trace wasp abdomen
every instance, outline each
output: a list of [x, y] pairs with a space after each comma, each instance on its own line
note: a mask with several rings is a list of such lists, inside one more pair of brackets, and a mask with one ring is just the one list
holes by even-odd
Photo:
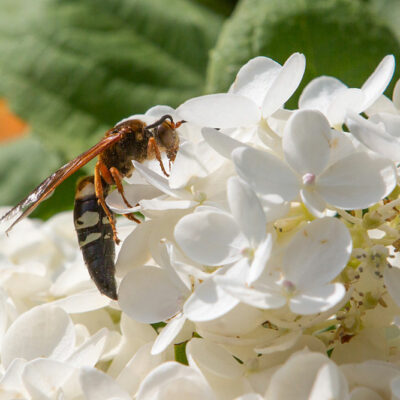
[[[83, 178], [78, 184], [75, 197], [74, 214], [74, 223], [84, 260], [90, 275], [100, 292], [113, 299], [117, 300], [116, 284], [114, 275], [115, 271], [115, 245], [113, 239], [113, 230], [102, 206], [98, 204], [98, 200], [96, 196], [94, 182], [94, 176]], [[104, 194], [106, 195], [108, 190], [108, 185], [103, 185]]]

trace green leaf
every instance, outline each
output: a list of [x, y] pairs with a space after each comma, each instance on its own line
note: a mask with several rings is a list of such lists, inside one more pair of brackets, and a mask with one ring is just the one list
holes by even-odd
[[190, 0], [171, 0], [167, 3], [163, 0], [68, 0], [1, 0], [0, 8], [0, 91], [8, 100], [12, 110], [30, 124], [33, 132], [45, 141], [47, 147], [54, 149], [69, 160], [99, 140], [103, 133], [121, 119], [130, 115], [140, 113], [157, 104], [176, 106], [188, 98], [198, 95], [204, 90], [204, 79], [209, 50], [214, 46], [224, 16]]
[[[365, 2], [354, 0], [328, 0], [324, 1], [306, 0], [241, 0], [232, 16], [224, 25], [216, 47], [212, 53], [208, 74], [207, 91], [212, 92], [226, 91], [234, 79], [239, 68], [250, 59], [259, 55], [268, 56], [282, 64], [293, 52], [301, 52], [305, 54], [307, 62], [306, 72], [301, 87], [314, 78], [321, 75], [330, 75], [338, 78], [351, 87], [359, 87], [372, 72], [386, 54], [394, 54], [400, 61], [400, 47], [395, 33], [382, 16], [378, 16]], [[296, 97], [287, 105], [295, 108], [298, 101]]]
[[187, 341], [184, 342], [176, 344], [174, 344], [174, 349], [175, 361], [185, 365], [188, 365], [188, 362], [186, 354], [186, 349]]
[[[11, 206], [15, 205], [24, 198], [48, 176], [61, 166], [62, 162], [56, 154], [47, 150], [38, 140], [30, 136], [0, 147], [0, 205], [4, 206], [7, 205]], [[54, 194], [40, 205], [31, 216], [46, 219], [55, 213], [67, 209], [72, 209], [76, 182], [79, 176], [84, 174], [83, 171], [73, 175], [57, 188]]]

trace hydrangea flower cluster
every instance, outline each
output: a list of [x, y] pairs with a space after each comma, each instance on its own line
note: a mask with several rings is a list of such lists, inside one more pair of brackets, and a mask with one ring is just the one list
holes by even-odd
[[119, 236], [123, 239], [116, 262], [119, 302], [112, 301], [98, 293], [84, 267], [75, 237], [70, 213], [61, 214], [45, 223], [29, 220], [20, 222], [9, 237], [0, 236], [0, 338], [1, 344], [0, 399], [102, 399], [171, 400], [188, 399], [257, 400], [400, 399], [400, 205], [397, 164], [400, 160], [400, 83], [395, 86], [393, 101], [382, 95], [394, 74], [394, 56], [386, 56], [360, 89], [350, 88], [337, 79], [325, 76], [313, 80], [302, 90], [297, 111], [283, 108], [298, 87], [305, 69], [305, 56], [295, 53], [282, 66], [267, 57], [256, 57], [242, 67], [228, 92], [190, 99], [176, 109], [158, 105], [143, 115], [130, 117], [152, 122], [166, 113], [186, 122], [179, 129], [181, 147], [167, 179], [156, 162], [137, 163], [125, 191], [132, 208], [127, 208], [116, 190], [107, 199], [108, 206], [119, 215], [138, 211], [145, 217], [139, 226], [122, 218], [118, 223]]

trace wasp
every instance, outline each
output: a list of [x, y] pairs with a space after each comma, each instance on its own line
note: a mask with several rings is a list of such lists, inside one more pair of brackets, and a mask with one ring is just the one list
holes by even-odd
[[[113, 299], [117, 300], [117, 293], [114, 275], [115, 269], [115, 244], [119, 244], [115, 222], [115, 216], [106, 204], [105, 199], [111, 187], [115, 185], [127, 207], [133, 207], [125, 197], [122, 181], [123, 177], [130, 177], [134, 169], [132, 161], [142, 162], [151, 159], [157, 159], [164, 174], [168, 176], [161, 158], [161, 153], [165, 151], [170, 163], [174, 161], [179, 147], [179, 136], [176, 130], [184, 121], [174, 122], [170, 115], [165, 115], [154, 123], [149, 125], [138, 119], [125, 120], [106, 132], [102, 140], [85, 152], [63, 166], [43, 181], [24, 199], [13, 208], [0, 218], [0, 224], [6, 221], [12, 222], [6, 232], [10, 231], [14, 225], [27, 216], [43, 201], [52, 194], [56, 187], [67, 178], [97, 156], [98, 157], [93, 176], [86, 177], [78, 182], [75, 198], [74, 211], [74, 223], [83, 257], [90, 275], [100, 292]], [[134, 214], [124, 214], [128, 218], [140, 224]]]

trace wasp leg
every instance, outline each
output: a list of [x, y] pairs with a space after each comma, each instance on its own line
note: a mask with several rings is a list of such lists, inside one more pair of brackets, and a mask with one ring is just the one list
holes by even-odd
[[142, 222], [133, 214], [135, 213], [132, 213], [128, 214], [121, 214], [128, 219], [137, 223], [139, 224]]
[[[104, 164], [99, 161], [95, 165], [94, 175], [95, 191], [98, 202], [102, 207], [111, 225], [113, 233], [113, 239], [116, 244], [121, 243], [117, 236], [117, 233], [115, 223], [113, 216], [105, 202], [104, 195], [102, 179], [102, 175], [100, 171], [104, 170]], [[108, 184], [107, 179], [108, 177], [103, 177]]]
[[151, 137], [148, 142], [148, 154], [151, 154], [154, 149], [154, 151], [155, 155], [165, 176], [169, 177], [169, 175], [166, 171], [164, 167], [163, 163], [161, 159], [161, 154], [157, 144], [154, 137]]
[[111, 174], [116, 186], [118, 191], [122, 197], [125, 203], [128, 207], [132, 208], [132, 206], [128, 201], [125, 196], [123, 187], [122, 182], [122, 178], [120, 173], [118, 169], [114, 167], [111, 167], [109, 171]]

